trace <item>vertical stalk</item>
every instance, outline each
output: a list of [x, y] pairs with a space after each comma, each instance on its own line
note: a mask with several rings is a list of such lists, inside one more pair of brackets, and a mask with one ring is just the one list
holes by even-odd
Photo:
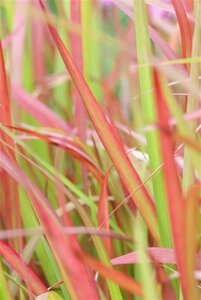
[[[142, 108], [144, 121], [144, 126], [157, 122], [156, 111], [154, 100], [153, 87], [153, 71], [151, 66], [149, 66], [150, 60], [152, 55], [150, 38], [149, 38], [147, 14], [145, 5], [144, 0], [134, 0], [135, 26], [135, 32], [137, 56], [139, 65], [145, 65], [139, 68], [138, 71], [140, 84]], [[164, 186], [164, 180], [162, 172], [158, 172], [158, 173], [152, 177], [153, 183], [153, 188], [155, 203], [156, 203], [157, 215], [159, 226], [161, 242], [164, 247], [171, 247], [171, 235], [170, 230], [168, 209], [166, 196]], [[149, 155], [150, 165], [150, 169], [153, 173], [162, 163], [161, 155], [160, 150], [158, 130], [154, 129], [146, 133], [147, 143], [147, 151]]]
[[[201, 2], [196, 0], [194, 1], [195, 21], [195, 25], [193, 39], [192, 53], [192, 57], [199, 57], [201, 54], [201, 21], [200, 23], [201, 17]], [[184, 151], [184, 160], [183, 183], [183, 190], [185, 194], [187, 193], [191, 185], [194, 183], [195, 179], [195, 171], [191, 158], [191, 151], [189, 147], [185, 146]], [[190, 78], [191, 82], [192, 82], [198, 86], [199, 86], [199, 79], [198, 79], [200, 72], [200, 63], [192, 63], [190, 69]], [[194, 111], [198, 108], [198, 103], [199, 99], [198, 95], [193, 94], [195, 93], [190, 92], [188, 99], [187, 106], [187, 113]], [[189, 122], [189, 128], [191, 135], [192, 138], [196, 139], [196, 129], [197, 123], [194, 119], [194, 121]]]

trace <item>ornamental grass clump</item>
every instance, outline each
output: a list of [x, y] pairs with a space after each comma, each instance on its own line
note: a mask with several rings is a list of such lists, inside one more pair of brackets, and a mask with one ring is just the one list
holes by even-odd
[[201, 34], [201, 2], [184, 0], [161, 1], [131, 0], [26, 0], [1, 0], [0, 7], [0, 173], [1, 178], [0, 191], [0, 299], [96, 300], [101, 299], [121, 300], [125, 299], [146, 300], [196, 300], [200, 298], [201, 264], [200, 244], [201, 156], [200, 122], [201, 118], [200, 92]]

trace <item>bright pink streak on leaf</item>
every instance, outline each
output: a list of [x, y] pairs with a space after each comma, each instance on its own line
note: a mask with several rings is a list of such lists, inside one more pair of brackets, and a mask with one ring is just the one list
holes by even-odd
[[44, 104], [42, 103], [36, 98], [30, 95], [21, 88], [14, 83], [12, 83], [12, 89], [13, 97], [16, 103], [18, 104], [27, 112], [33, 117], [42, 125], [46, 127], [50, 127], [61, 130], [65, 132], [69, 132], [71, 131], [67, 124], [49, 108]]
[[[153, 247], [149, 247], [151, 248], [147, 248], [147, 252], [150, 256], [152, 258], [157, 262], [163, 264], [177, 264], [175, 253], [175, 250], [173, 249], [165, 248]], [[115, 258], [114, 257], [111, 261], [112, 265], [116, 265], [133, 264], [139, 263], [138, 254], [137, 250]], [[201, 266], [201, 254], [199, 254], [198, 257], [197, 263], [197, 267], [200, 268]]]

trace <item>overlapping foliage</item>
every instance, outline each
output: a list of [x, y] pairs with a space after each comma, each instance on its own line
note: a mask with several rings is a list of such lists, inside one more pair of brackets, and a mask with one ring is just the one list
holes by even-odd
[[195, 300], [200, 298], [201, 265], [200, 246], [200, 202], [201, 154], [200, 133], [201, 107], [200, 103], [201, 23], [201, 1], [175, 0], [170, 1], [156, 0], [85, 0], [14, 0], [10, 1], [2, 0], [0, 4], [0, 171], [1, 178], [0, 225], [0, 299], [50, 299], [54, 300], [83, 299], [133, 299], [160, 300], [173, 299]]

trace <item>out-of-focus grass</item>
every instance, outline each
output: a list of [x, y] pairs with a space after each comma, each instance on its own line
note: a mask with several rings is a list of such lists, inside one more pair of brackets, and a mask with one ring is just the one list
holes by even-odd
[[[0, 299], [7, 299], [53, 299], [151, 299], [199, 299], [199, 275], [200, 261], [200, 178], [201, 174], [200, 137], [200, 34], [200, 2], [195, 0], [193, 6], [186, 0], [173, 1], [115, 0], [46, 0], [11, 1], [1, 0], [0, 5], [0, 38], [3, 51], [0, 60], [0, 173], [1, 177], [0, 226]], [[34, 237], [27, 233], [34, 228]], [[94, 235], [91, 228], [97, 229]]]

